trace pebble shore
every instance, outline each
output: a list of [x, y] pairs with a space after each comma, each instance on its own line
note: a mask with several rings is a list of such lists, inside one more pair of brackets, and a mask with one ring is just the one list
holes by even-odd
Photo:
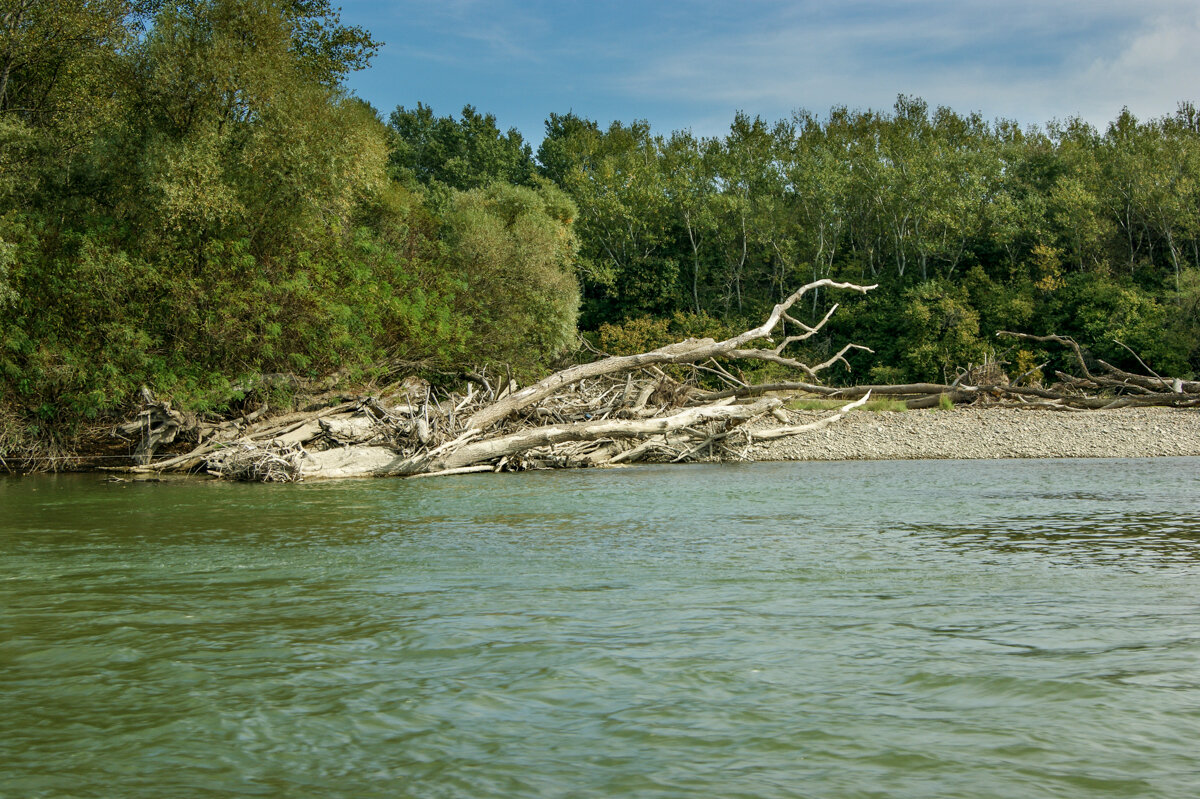
[[[822, 429], [774, 441], [755, 443], [746, 454], [754, 461], [1042, 458], [1134, 458], [1164, 456], [1200, 456], [1200, 409], [1132, 408], [1084, 412], [1066, 412], [1004, 408], [961, 407], [952, 409], [897, 412], [856, 411]], [[829, 412], [790, 411], [794, 425], [826, 417]]]

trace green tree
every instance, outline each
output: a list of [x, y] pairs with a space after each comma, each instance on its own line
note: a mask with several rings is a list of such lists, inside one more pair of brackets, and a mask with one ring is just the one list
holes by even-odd
[[848, 198], [851, 176], [851, 164], [846, 154], [847, 144], [842, 131], [833, 124], [826, 126], [810, 113], [802, 111], [793, 116], [797, 132], [784, 161], [790, 204], [794, 214], [795, 234], [802, 260], [811, 265], [813, 279], [832, 276], [835, 262], [846, 239], [846, 229], [849, 223]]
[[574, 345], [580, 293], [575, 275], [577, 243], [570, 224], [577, 213], [570, 198], [547, 182], [533, 188], [497, 184], [454, 195], [444, 219], [443, 235], [449, 266], [465, 286], [459, 304], [470, 330], [468, 359], [475, 362], [507, 363], [523, 375], [531, 375]]
[[783, 193], [782, 180], [776, 158], [776, 138], [760, 117], [752, 119], [739, 111], [731, 125], [729, 134], [722, 140], [714, 155], [717, 179], [723, 188], [717, 208], [719, 249], [723, 264], [726, 309], [735, 309], [740, 316], [746, 309], [746, 283], [755, 281], [757, 265], [769, 261], [764, 252], [765, 226], [760, 224], [771, 218]]
[[534, 173], [532, 150], [515, 127], [502, 134], [493, 115], [479, 113], [470, 105], [464, 106], [460, 119], [434, 116], [432, 109], [419, 102], [415, 109], [398, 108], [391, 114], [389, 124], [394, 135], [390, 163], [394, 173], [400, 180], [411, 180], [424, 185], [435, 183], [461, 190], [481, 187], [497, 181], [518, 185], [529, 185]]
[[[17, 402], [44, 421], [63, 422], [121, 405], [141, 383], [196, 396], [242, 372], [260, 369], [328, 369], [342, 357], [358, 364], [367, 359], [368, 313], [353, 312], [341, 292], [350, 287], [403, 281], [402, 273], [368, 264], [354, 220], [361, 205], [385, 188], [386, 130], [365, 106], [342, 95], [338, 77], [361, 63], [370, 49], [369, 36], [341, 26], [327, 4], [229, 0], [133, 4], [65, 1], [31, 5], [23, 17], [4, 17], [11, 30], [50, 43], [27, 58], [11, 37], [5, 42], [8, 77], [1, 123], [46, 157], [28, 160], [41, 178], [30, 193], [10, 193], [0, 215], [5, 301], [0, 310], [4, 357], [0, 402]], [[328, 267], [358, 255], [356, 269], [334, 279]]]
[[69, 185], [72, 165], [81, 161], [94, 138], [107, 126], [113, 124], [122, 107], [126, 82], [121, 56], [135, 40], [138, 4], [121, 0], [7, 0], [0, 8], [0, 191], [0, 204], [19, 189], [25, 203], [40, 205]]
[[542, 149], [551, 163], [551, 170], [560, 173], [557, 182], [575, 202], [579, 213], [577, 224], [584, 267], [584, 314], [588, 326], [633, 315], [669, 313], [678, 299], [679, 264], [671, 251], [670, 221], [660, 154], [662, 142], [651, 134], [649, 123], [638, 121], [626, 126], [615, 122], [605, 132], [569, 117], [553, 117], [547, 126], [560, 125], [562, 130]]
[[708, 257], [701, 252], [708, 248], [716, 229], [715, 208], [717, 193], [713, 154], [716, 142], [698, 140], [690, 132], [674, 132], [663, 145], [661, 153], [665, 196], [686, 241], [687, 259], [690, 263], [690, 296], [693, 313], [700, 314], [703, 310], [700, 293], [701, 275]]
[[942, 280], [934, 280], [911, 289], [904, 294], [904, 310], [901, 322], [903, 358], [913, 376], [927, 380], [952, 380], [956, 368], [982, 363], [987, 352], [986, 345], [981, 337], [979, 312], [972, 306], [966, 290]]

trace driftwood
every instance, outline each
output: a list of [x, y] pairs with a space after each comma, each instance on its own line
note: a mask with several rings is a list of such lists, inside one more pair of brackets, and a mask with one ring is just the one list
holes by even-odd
[[[1200, 381], [1161, 376], [1149, 369], [1136, 353], [1129, 351], [1150, 374], [1146, 375], [1128, 372], [1099, 359], [1089, 359], [1083, 347], [1069, 337], [999, 331], [997, 337], [1060, 345], [1071, 352], [1078, 367], [1079, 375], [1056, 370], [1057, 382], [1047, 387], [1019, 384], [1046, 363], [1011, 380], [992, 363], [964, 371], [952, 384], [865, 385], [837, 388], [799, 384], [784, 384], [833, 399], [852, 399], [870, 394], [902, 399], [908, 409], [932, 408], [947, 402], [954, 404], [973, 403], [1003, 404], [1012, 407], [1069, 411], [1099, 410], [1127, 407], [1163, 406], [1168, 407], [1200, 407]], [[759, 387], [751, 386], [721, 395], [752, 396]], [[764, 386], [770, 391], [781, 386]], [[720, 395], [709, 394], [709, 400]]]
[[132, 458], [137, 464], [150, 464], [156, 450], [162, 445], [173, 443], [181, 430], [185, 425], [185, 419], [183, 415], [172, 409], [169, 402], [156, 400], [150, 390], [144, 387], [141, 389], [142, 401], [142, 409], [134, 420], [118, 426], [114, 431], [114, 435], [129, 440], [136, 437], [138, 443]]
[[[825, 287], [856, 291], [864, 294], [877, 286], [862, 286], [823, 279], [805, 285], [775, 307], [762, 325], [720, 342], [710, 339], [690, 339], [642, 354], [609, 358], [568, 368], [484, 407], [471, 416], [466, 426], [471, 429], [485, 429], [535, 403], [550, 397], [563, 388], [587, 379], [627, 372], [641, 368], [671, 364], [694, 364], [721, 357], [736, 359], [772, 361], [798, 370], [815, 379], [818, 372], [838, 362], [845, 362], [844, 355], [852, 349], [870, 351], [858, 345], [848, 345], [824, 363], [811, 367], [783, 355], [784, 349], [790, 344], [807, 339], [819, 332], [838, 308], [836, 304], [813, 327], [800, 322], [788, 313], [793, 305], [807, 293]], [[786, 337], [774, 347], [745, 349], [746, 345], [769, 338], [781, 322], [788, 322], [804, 331], [800, 334]]]
[[[188, 430], [195, 445], [191, 451], [151, 463], [155, 449], [174, 440], [186, 426], [186, 419], [146, 392], [142, 414], [117, 431], [128, 438], [140, 434], [133, 472], [204, 471], [228, 479], [280, 482], [362, 476], [430, 476], [561, 467], [613, 466], [631, 463], [745, 459], [752, 442], [785, 437], [832, 424], [873, 396], [891, 397], [914, 409], [965, 403], [1001, 404], [1023, 408], [1077, 411], [1140, 405], [1200, 406], [1200, 383], [1157, 375], [1129, 373], [1088, 355], [1080, 345], [1067, 337], [1001, 332], [998, 336], [1066, 347], [1078, 363], [1078, 374], [1056, 372], [1057, 382], [1049, 386], [1023, 384], [1038, 368], [1010, 380], [995, 362], [963, 370], [953, 382], [835, 387], [821, 384], [820, 373], [866, 347], [848, 344], [822, 363], [809, 366], [786, 353], [789, 346], [819, 333], [838, 306], [810, 326], [790, 313], [799, 299], [820, 287], [865, 293], [875, 287], [821, 280], [803, 286], [775, 308], [761, 325], [725, 340], [690, 339], [644, 353], [603, 358], [562, 370], [520, 389], [509, 375], [490, 375], [483, 369], [465, 374], [465, 392], [438, 391], [415, 377], [373, 395], [267, 420], [265, 406], [238, 419]], [[736, 361], [766, 361], [791, 370], [798, 379], [748, 385], [725, 367]], [[785, 410], [780, 393], [805, 395], [843, 402], [822, 419], [800, 423]], [[727, 388], [706, 391], [679, 377], [681, 364], [722, 380]], [[772, 339], [785, 326], [790, 333]], [[752, 424], [772, 416], [771, 424]]]
[[[370, 475], [422, 476], [562, 467], [602, 466], [644, 462], [742, 459], [752, 440], [768, 436], [751, 432], [751, 423], [770, 414], [783, 422], [769, 437], [796, 434], [814, 425], [791, 425], [780, 398], [752, 391], [720, 365], [720, 361], [765, 361], [789, 368], [808, 382], [798, 384], [826, 394], [836, 391], [819, 385], [819, 374], [865, 348], [851, 343], [823, 362], [812, 366], [793, 358], [788, 348], [819, 333], [835, 312], [837, 305], [812, 325], [795, 318], [791, 310], [804, 295], [821, 288], [865, 293], [875, 287], [824, 280], [809, 283], [775, 306], [763, 324], [725, 340], [690, 339], [645, 353], [603, 358], [564, 369], [522, 389], [508, 376], [490, 376], [483, 370], [468, 372], [465, 393], [441, 392], [414, 380], [378, 394], [310, 413], [257, 421], [244, 419], [206, 427], [190, 452], [131, 468], [138, 472], [203, 470], [228, 479], [279, 481]], [[707, 395], [663, 369], [682, 365], [715, 373], [735, 390], [730, 394]], [[849, 408], [841, 408], [817, 425], [839, 420]]]
[[731, 397], [743, 399], [781, 391], [803, 392], [832, 400], [851, 400], [871, 395], [903, 401], [907, 409], [933, 408], [945, 404], [982, 403], [1029, 409], [1044, 409], [1070, 412], [1144, 406], [1200, 407], [1200, 382], [1160, 375], [1149, 368], [1135, 352], [1120, 342], [1149, 374], [1130, 373], [1100, 359], [1090, 359], [1081, 345], [1069, 337], [999, 331], [996, 336], [1064, 347], [1073, 355], [1079, 374], [1055, 371], [1057, 382], [1049, 386], [1020, 385], [1028, 378], [1048, 365], [1044, 363], [1010, 380], [994, 362], [964, 370], [952, 384], [920, 383], [900, 385], [862, 385], [839, 388], [798, 381], [739, 386], [713, 392], [695, 393], [694, 400], [708, 402]]
[[208, 469], [211, 474], [233, 480], [260, 482], [296, 482], [303, 478], [303, 461], [308, 454], [301, 444], [280, 444], [273, 442], [264, 447], [246, 443], [222, 450], [220, 454], [208, 459]]

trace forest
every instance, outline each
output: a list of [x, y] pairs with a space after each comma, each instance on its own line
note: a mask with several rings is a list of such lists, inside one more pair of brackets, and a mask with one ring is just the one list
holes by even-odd
[[0, 470], [52, 465], [136, 407], [143, 389], [195, 414], [226, 414], [270, 397], [278, 405], [297, 383], [349, 389], [417, 377], [442, 385], [487, 368], [525, 383], [600, 353], [626, 356], [695, 335], [722, 339], [753, 326], [799, 285], [824, 279], [879, 285], [864, 296], [806, 295], [804, 316], [819, 321], [837, 301], [843, 307], [802, 349], [822, 361], [847, 340], [871, 348], [821, 376], [834, 384], [949, 382], [965, 367], [994, 361], [1014, 376], [1052, 370], [1063, 349], [995, 335], [1000, 330], [1068, 336], [1111, 364], [1191, 378], [1200, 366], [1200, 112], [1188, 101], [1163, 118], [1140, 120], [1124, 112], [1102, 131], [1076, 118], [1029, 126], [962, 113], [902, 95], [889, 110], [834, 109], [772, 122], [738, 113], [722, 137], [655, 132], [646, 121], [600, 123], [572, 113], [550, 113], [538, 148], [471, 105], [448, 117], [421, 103], [382, 113], [346, 91], [346, 75], [367, 66], [380, 45], [367, 30], [344, 24], [328, 0], [2, 0], [0, 52]]

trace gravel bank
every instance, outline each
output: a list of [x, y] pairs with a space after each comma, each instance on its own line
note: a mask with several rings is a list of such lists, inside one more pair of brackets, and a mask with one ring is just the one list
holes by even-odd
[[[964, 407], [947, 410], [888, 412], [855, 411], [824, 429], [753, 445], [747, 456], [758, 461], [803, 460], [976, 459], [1016, 458], [1200, 456], [1200, 409], [1141, 408], [1071, 413], [1039, 410]], [[789, 411], [796, 424], [827, 416], [822, 412]]]

